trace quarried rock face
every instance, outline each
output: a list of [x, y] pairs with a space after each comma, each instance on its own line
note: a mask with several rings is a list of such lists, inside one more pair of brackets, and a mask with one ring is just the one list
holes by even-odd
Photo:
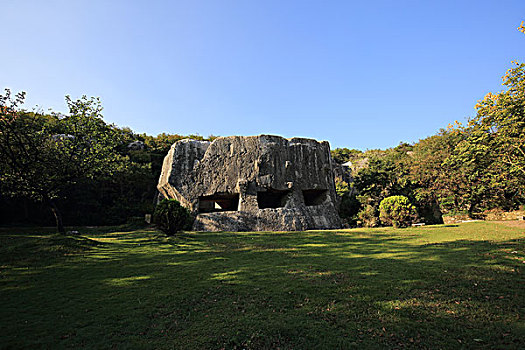
[[311, 139], [298, 138], [286, 139], [279, 136], [262, 135], [258, 136], [242, 136], [220, 137], [211, 142], [185, 139], [174, 143], [165, 158], [158, 188], [163, 197], [176, 199], [195, 214], [196, 218], [193, 229], [199, 231], [289, 231], [315, 229], [340, 228], [340, 221], [336, 208], [336, 196], [329, 144]]

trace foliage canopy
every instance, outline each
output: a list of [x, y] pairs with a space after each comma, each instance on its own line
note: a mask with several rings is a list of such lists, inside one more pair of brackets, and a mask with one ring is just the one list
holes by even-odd
[[2, 191], [12, 196], [25, 196], [37, 201], [42, 201], [48, 205], [55, 215], [58, 232], [65, 232], [60, 211], [54, 200], [67, 195], [66, 191], [83, 179], [93, 179], [103, 176], [110, 176], [129, 166], [129, 158], [120, 155], [117, 151], [121, 138], [115, 127], [107, 124], [102, 120], [100, 99], [83, 97], [77, 100], [65, 96], [70, 113], [66, 116], [58, 114], [45, 115], [39, 112], [28, 112], [19, 108], [24, 103], [25, 93], [19, 93], [13, 97], [7, 88], [5, 94], [0, 96], [0, 177], [2, 184]]

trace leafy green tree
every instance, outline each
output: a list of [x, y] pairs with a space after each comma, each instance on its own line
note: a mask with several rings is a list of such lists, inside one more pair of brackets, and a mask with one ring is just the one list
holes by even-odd
[[467, 141], [486, 145], [492, 149], [495, 157], [500, 165], [505, 166], [511, 176], [519, 176], [525, 180], [525, 63], [512, 62], [515, 66], [507, 71], [503, 79], [503, 84], [508, 90], [495, 94], [488, 93], [484, 99], [477, 104], [477, 116], [468, 122], [471, 134]]
[[511, 209], [524, 201], [525, 197], [525, 64], [513, 62], [514, 67], [509, 69], [503, 78], [503, 83], [508, 89], [496, 94], [489, 93], [476, 105], [477, 115], [469, 121], [467, 126], [459, 129], [465, 138], [456, 147], [451, 155], [444, 163], [461, 174], [459, 183], [466, 183], [463, 187], [463, 198], [464, 206], [471, 214], [477, 211], [498, 207], [506, 209]]
[[445, 163], [464, 136], [459, 130], [453, 128], [443, 129], [437, 134], [424, 139], [415, 144], [412, 150], [411, 157], [412, 161], [410, 165], [409, 176], [410, 180], [415, 184], [413, 202], [417, 203], [419, 212], [424, 216], [426, 222], [435, 223], [440, 223], [441, 212], [450, 212], [456, 210], [460, 205], [464, 186], [469, 185], [460, 177], [462, 176], [461, 169], [454, 169]]
[[109, 175], [129, 165], [129, 159], [118, 154], [115, 150], [120, 143], [120, 136], [115, 127], [106, 124], [102, 119], [102, 108], [99, 99], [83, 97], [75, 101], [66, 96], [69, 114], [65, 116], [59, 114], [45, 115], [39, 112], [30, 113], [21, 109], [26, 93], [19, 93], [12, 97], [10, 89], [6, 89], [5, 94], [0, 96], [0, 176], [3, 192], [13, 196], [25, 196], [37, 201], [42, 201], [50, 208], [55, 217], [57, 229], [61, 234], [65, 232], [62, 215], [57, 205], [56, 200], [67, 195], [66, 191], [79, 181], [86, 179], [94, 179], [100, 176]]
[[405, 195], [411, 197], [414, 186], [409, 176], [409, 169], [411, 162], [411, 158], [410, 153], [413, 146], [406, 144], [402, 144], [394, 148], [381, 152], [374, 151], [369, 157], [368, 167], [361, 170], [357, 175], [355, 181], [355, 188], [359, 194], [358, 198], [363, 205], [372, 205], [376, 210], [382, 199], [391, 195]]
[[[413, 199], [415, 184], [409, 176], [412, 157], [411, 157], [413, 146], [406, 143], [402, 143], [394, 148], [383, 151], [377, 150], [370, 150], [359, 155], [359, 158], [366, 161], [361, 169], [357, 169], [355, 176], [355, 180], [352, 186], [353, 190], [351, 196], [343, 195], [340, 210], [340, 215], [351, 223], [355, 223], [359, 220], [363, 225], [373, 227], [379, 223], [378, 214], [378, 207], [383, 198], [393, 195], [406, 195]], [[340, 185], [338, 191], [344, 190], [344, 186]]]
[[363, 153], [362, 151], [355, 149], [341, 148], [337, 148], [331, 151], [332, 158], [339, 164], [342, 164], [362, 155]]
[[351, 185], [350, 185], [345, 181], [338, 178], [336, 179], [335, 180], [336, 192], [339, 197], [343, 197], [351, 192]]
[[355, 225], [357, 220], [356, 214], [357, 214], [360, 208], [360, 202], [356, 199], [356, 195], [353, 187], [353, 183], [349, 183], [339, 178], [335, 179], [336, 192], [340, 200], [338, 213], [341, 218], [344, 219], [345, 223], [351, 225]]
[[[496, 208], [512, 209], [525, 201], [525, 64], [512, 61], [513, 67], [508, 70], [502, 79], [506, 90], [495, 94], [489, 93], [476, 105], [477, 113], [475, 117], [469, 120], [468, 126], [458, 129], [464, 134], [464, 139], [456, 147], [452, 155], [444, 163], [460, 170], [464, 177], [468, 180], [469, 186], [464, 189], [464, 198], [468, 205], [468, 210], [470, 214], [477, 210]], [[518, 29], [525, 34], [525, 28], [522, 22]]]
[[376, 208], [371, 205], [366, 205], [358, 212], [357, 216], [358, 222], [359, 223], [365, 227], [375, 227], [379, 225], [379, 221], [377, 213], [377, 208]]
[[[446, 130], [442, 130], [439, 134], [420, 141], [414, 146], [413, 155], [414, 162], [411, 167], [411, 178], [417, 185], [415, 196], [420, 207], [435, 208], [437, 202], [444, 213], [457, 212], [467, 212], [471, 214], [488, 209], [495, 208], [512, 209], [523, 203], [525, 195], [525, 93], [524, 64], [513, 62], [514, 66], [503, 76], [503, 84], [508, 90], [495, 94], [489, 93], [476, 106], [477, 114], [465, 127], [457, 121]], [[525, 33], [523, 22], [519, 30]]]

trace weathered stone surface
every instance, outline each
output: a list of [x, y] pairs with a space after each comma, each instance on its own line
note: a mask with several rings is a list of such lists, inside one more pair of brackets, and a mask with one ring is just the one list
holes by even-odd
[[131, 142], [127, 145], [128, 149], [133, 150], [143, 150], [145, 147], [144, 142], [140, 141], [136, 140], [138, 141], [135, 141]]
[[310, 139], [299, 138], [285, 139], [277, 135], [244, 136], [220, 137], [212, 142], [189, 140], [182, 140], [175, 143], [165, 158], [158, 186], [160, 193], [166, 198], [175, 198], [196, 215], [194, 230], [203, 231], [281, 231], [334, 228], [340, 227], [340, 221], [336, 209], [336, 195], [333, 174], [333, 166], [328, 142], [320, 142]]

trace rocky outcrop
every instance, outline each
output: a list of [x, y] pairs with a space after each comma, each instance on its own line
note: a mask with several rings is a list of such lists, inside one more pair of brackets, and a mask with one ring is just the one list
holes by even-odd
[[283, 231], [336, 228], [340, 227], [340, 221], [336, 209], [336, 196], [331, 155], [328, 142], [320, 142], [310, 139], [299, 138], [285, 139], [279, 136], [261, 135], [245, 137], [241, 136], [220, 137], [211, 142], [185, 139], [174, 143], [165, 159], [158, 186], [161, 195], [166, 198], [175, 198], [196, 215], [194, 230], [201, 231]]

